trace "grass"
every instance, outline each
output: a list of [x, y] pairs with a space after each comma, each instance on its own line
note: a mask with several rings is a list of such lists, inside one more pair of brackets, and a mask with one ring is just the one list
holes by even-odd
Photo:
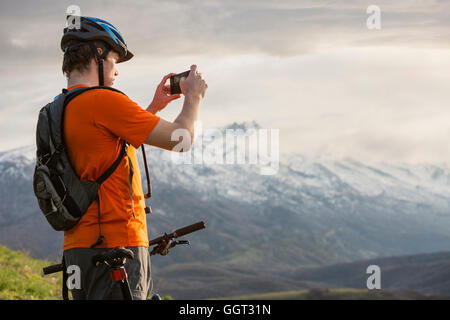
[[0, 244], [0, 300], [61, 300], [61, 294], [62, 276], [60, 272], [59, 274], [43, 276], [42, 268], [54, 263], [30, 258], [27, 253], [13, 251]]
[[[28, 256], [27, 252], [13, 251], [4, 246], [0, 245], [0, 300], [62, 300], [61, 292], [62, 284], [62, 272], [44, 276], [42, 268], [58, 262], [52, 262], [34, 259]], [[163, 296], [162, 300], [172, 300], [172, 296]]]

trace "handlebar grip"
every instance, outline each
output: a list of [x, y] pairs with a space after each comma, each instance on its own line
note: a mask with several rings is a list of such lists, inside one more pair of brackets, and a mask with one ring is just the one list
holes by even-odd
[[56, 264], [58, 265], [53, 265], [46, 267], [43, 268], [43, 272], [45, 276], [46, 275], [58, 272], [64, 271], [63, 264]]
[[205, 224], [202, 220], [201, 222], [196, 223], [179, 229], [174, 232], [175, 236], [176, 237], [174, 238], [183, 236], [185, 235], [196, 231], [201, 229], [205, 228]]

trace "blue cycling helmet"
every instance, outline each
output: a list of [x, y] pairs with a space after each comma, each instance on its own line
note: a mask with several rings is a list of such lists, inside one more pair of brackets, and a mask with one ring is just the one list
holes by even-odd
[[107, 43], [111, 48], [119, 54], [119, 63], [130, 60], [133, 56], [133, 55], [128, 49], [125, 41], [116, 27], [107, 21], [96, 18], [81, 16], [80, 19], [80, 28], [72, 28], [66, 27], [64, 30], [63, 36], [61, 40], [61, 49], [65, 52], [73, 46], [68, 47], [68, 43], [72, 40], [77, 40], [81, 42], [86, 42], [98, 40], [101, 40]]

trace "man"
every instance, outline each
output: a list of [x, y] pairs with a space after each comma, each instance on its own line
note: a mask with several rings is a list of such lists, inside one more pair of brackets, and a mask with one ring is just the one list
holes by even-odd
[[[196, 65], [191, 65], [189, 77], [180, 81], [181, 92], [185, 97], [182, 111], [173, 123], [154, 115], [170, 103], [181, 95], [169, 95], [169, 86], [164, 85], [172, 73], [165, 76], [157, 88], [152, 102], [145, 110], [120, 92], [100, 88], [84, 92], [71, 100], [66, 107], [63, 130], [67, 150], [71, 163], [81, 180], [95, 181], [117, 159], [124, 141], [129, 143], [126, 155], [113, 173], [101, 186], [98, 193], [98, 200], [93, 203], [75, 227], [65, 232], [64, 241], [64, 257], [66, 266], [75, 265], [80, 266], [81, 276], [81, 288], [71, 289], [73, 299], [122, 299], [120, 288], [113, 285], [106, 267], [93, 267], [91, 260], [93, 256], [110, 248], [121, 246], [129, 248], [134, 252], [135, 258], [127, 261], [126, 268], [133, 299], [146, 299], [149, 290], [150, 278], [150, 262], [144, 198], [135, 150], [144, 143], [171, 151], [183, 139], [172, 141], [171, 136], [175, 129], [185, 129], [188, 134], [182, 151], [189, 149], [194, 140], [194, 123], [198, 116], [200, 102], [205, 95], [207, 85], [198, 71]], [[80, 28], [65, 28], [60, 47], [64, 50], [63, 70], [68, 80], [67, 90], [73, 90], [79, 87], [89, 87], [101, 85], [112, 87], [115, 79], [118, 75], [117, 64], [128, 60], [133, 57], [119, 31], [108, 22], [96, 18], [80, 17]]]

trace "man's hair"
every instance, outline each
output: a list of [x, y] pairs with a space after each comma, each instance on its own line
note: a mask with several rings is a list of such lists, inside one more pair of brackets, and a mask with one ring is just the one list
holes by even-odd
[[[89, 44], [87, 42], [82, 44], [75, 50], [69, 51], [65, 53], [63, 58], [62, 71], [64, 75], [68, 78], [70, 74], [73, 70], [77, 70], [81, 72], [87, 70], [89, 66], [91, 61], [95, 56]], [[105, 42], [98, 40], [100, 41], [93, 41], [96, 48], [101, 48], [104, 52], [108, 46]], [[79, 41], [73, 40], [68, 43], [68, 47], [79, 42]]]

